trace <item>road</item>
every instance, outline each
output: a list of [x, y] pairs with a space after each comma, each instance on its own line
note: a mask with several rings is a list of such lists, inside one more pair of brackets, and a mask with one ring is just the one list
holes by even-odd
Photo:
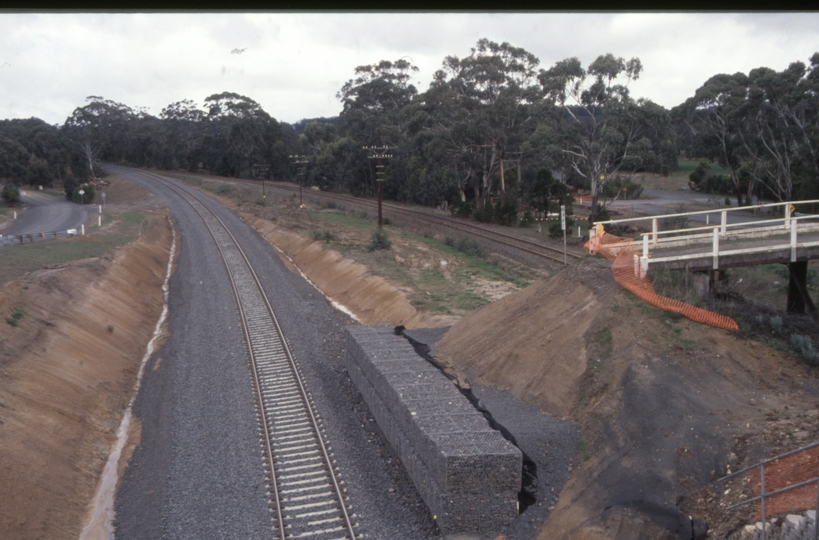
[[[216, 243], [192, 209], [175, 192], [133, 169], [109, 167], [111, 171], [129, 177], [167, 202], [181, 245], [177, 268], [169, 283], [169, 338], [150, 360], [133, 411], [141, 421], [141, 440], [124, 475], [115, 504], [117, 537], [132, 539], [270, 538], [272, 528], [250, 370], [237, 308]], [[412, 484], [377, 433], [371, 416], [345, 372], [343, 359], [346, 352], [345, 325], [353, 323], [308, 282], [287, 269], [268, 243], [225, 207], [215, 202], [210, 205], [239, 241], [258, 274], [320, 413], [362, 532], [370, 538], [426, 539], [435, 537], [433, 523]]]
[[[64, 231], [70, 229], [77, 229], [89, 219], [89, 207], [75, 204], [47, 193], [36, 191], [21, 191], [21, 201], [29, 207], [26, 211], [19, 214], [18, 219], [10, 221], [0, 228], [0, 234], [9, 235], [30, 234], [34, 233]], [[93, 205], [92, 209], [97, 209]]]

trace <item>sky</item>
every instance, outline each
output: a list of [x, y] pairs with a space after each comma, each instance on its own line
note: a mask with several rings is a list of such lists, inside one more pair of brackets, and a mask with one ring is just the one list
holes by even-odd
[[584, 66], [606, 52], [627, 59], [639, 57], [644, 68], [640, 78], [629, 85], [633, 97], [649, 99], [668, 108], [679, 105], [714, 74], [744, 72], [763, 66], [780, 71], [796, 60], [809, 64], [810, 55], [819, 51], [819, 13], [674, 13], [652, 12], [590, 13], [516, 12], [453, 13], [253, 12], [228, 13], [68, 13], [14, 12], [0, 10], [0, 119], [37, 117], [51, 124], [61, 124], [91, 96], [100, 96], [158, 116], [168, 104], [190, 98], [201, 107], [206, 97], [228, 90], [256, 100], [273, 118], [290, 123], [306, 118], [337, 116], [342, 109], [336, 94], [345, 82], [355, 76], [355, 67], [405, 57], [420, 69], [411, 81], [423, 92], [446, 56], [466, 57], [480, 38], [524, 48], [540, 59], [540, 68], [547, 69], [564, 58], [577, 57]]

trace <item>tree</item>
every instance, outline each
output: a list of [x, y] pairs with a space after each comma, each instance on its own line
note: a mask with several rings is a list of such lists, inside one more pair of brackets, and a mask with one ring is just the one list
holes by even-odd
[[641, 165], [648, 144], [644, 141], [635, 149], [635, 144], [644, 137], [647, 123], [639, 118], [641, 112], [650, 117], [654, 111], [649, 102], [634, 103], [629, 94], [628, 84], [639, 77], [642, 67], [639, 58], [626, 59], [614, 57], [611, 53], [597, 57], [585, 70], [577, 58], [570, 58], [558, 62], [548, 70], [541, 70], [538, 78], [553, 108], [543, 136], [551, 140], [552, 148], [564, 154], [571, 169], [588, 182], [592, 197], [592, 210], [589, 220], [594, 223], [598, 212], [598, 198], [606, 181], [624, 168], [633, 169]]
[[[795, 62], [780, 73], [767, 68], [754, 69], [749, 73], [747, 99], [739, 114], [742, 121], [740, 136], [748, 164], [745, 168], [754, 181], [762, 185], [779, 201], [792, 200], [795, 184], [808, 179], [819, 180], [819, 164], [817, 158], [819, 141], [817, 124], [816, 83], [811, 80], [803, 62]], [[819, 53], [814, 57], [813, 70], [819, 69]]]
[[676, 116], [681, 117], [695, 139], [695, 151], [717, 162], [729, 171], [729, 176], [735, 191], [738, 205], [743, 205], [743, 188], [739, 173], [742, 147], [740, 111], [745, 102], [747, 94], [748, 78], [742, 72], [732, 75], [720, 74], [712, 77], [696, 91], [694, 96], [679, 106]]
[[16, 141], [4, 136], [0, 135], [0, 181], [18, 186], [22, 184], [29, 176], [29, 171], [28, 167], [30, 159], [30, 155], [22, 145]]
[[2, 191], [0, 191], [0, 196], [3, 200], [8, 206], [15, 206], [19, 203], [20, 199], [20, 192], [18, 187], [13, 184], [9, 183], [4, 185]]
[[171, 150], [172, 161], [170, 166], [176, 168], [183, 166], [188, 170], [196, 169], [195, 155], [201, 145], [206, 126], [205, 119], [205, 112], [198, 108], [192, 100], [186, 99], [167, 105], [161, 112], [160, 117], [165, 128], [165, 144]]
[[504, 42], [500, 45], [485, 38], [479, 40], [469, 56], [461, 59], [452, 55], [445, 58], [442, 70], [436, 73], [432, 89], [448, 101], [441, 120], [435, 124], [439, 135], [447, 140], [460, 157], [466, 173], [462, 175], [473, 179], [476, 205], [479, 210], [485, 206], [498, 180], [502, 206], [506, 197], [506, 185], [504, 161], [519, 150], [520, 145], [535, 128], [540, 96], [535, 70], [540, 61], [532, 53]]
[[89, 174], [95, 178], [95, 167], [98, 159], [103, 159], [118, 162], [124, 161], [128, 146], [128, 123], [136, 117], [134, 110], [127, 106], [98, 96], [90, 96], [85, 99], [89, 102], [86, 106], [76, 108], [64, 124], [64, 128], [66, 135], [74, 144], [80, 148], [87, 161]]

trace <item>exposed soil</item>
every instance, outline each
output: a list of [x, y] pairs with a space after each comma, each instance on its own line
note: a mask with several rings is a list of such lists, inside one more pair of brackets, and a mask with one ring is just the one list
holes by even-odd
[[149, 214], [138, 240], [108, 256], [76, 261], [29, 273], [16, 280], [0, 285], [0, 311], [4, 319], [17, 308], [23, 309], [16, 326], [0, 323], [0, 477], [0, 530], [4, 539], [77, 539], [125, 407], [131, 395], [139, 362], [162, 306], [161, 290], [171, 237], [169, 222], [163, 213]]
[[[465, 316], [434, 316], [419, 312], [408, 299], [408, 293], [333, 250], [245, 211], [241, 216], [281, 250], [292, 271], [304, 273], [322, 292], [354, 313], [363, 322], [425, 327], [453, 325], [436, 345], [438, 357], [475, 385], [500, 389], [558, 418], [572, 420], [579, 426], [580, 442], [569, 477], [547, 522], [536, 535], [540, 539], [620, 538], [625, 539], [705, 538], [723, 538], [750, 517], [749, 511], [726, 513], [723, 507], [744, 493], [741, 486], [726, 493], [716, 478], [769, 455], [794, 448], [819, 438], [819, 383], [816, 370], [764, 345], [659, 311], [618, 288], [604, 259], [589, 257], [552, 277], [520, 290], [493, 282], [475, 284], [499, 299]], [[0, 456], [0, 526], [5, 538], [76, 538], [134, 381], [137, 366], [161, 307], [160, 291], [171, 233], [164, 217], [153, 215], [138, 241], [112, 256], [80, 261], [31, 273], [1, 286], [0, 309], [4, 319], [22, 305], [24, 314], [16, 327], [0, 322]], [[441, 264], [399, 244], [395, 255], [411, 265]]]
[[605, 262], [587, 261], [545, 282], [539, 283], [476, 311], [455, 324], [438, 345], [441, 354], [473, 380], [499, 386], [553, 414], [568, 415], [580, 425], [580, 442], [576, 464], [554, 510], [538, 537], [542, 540], [558, 538], [688, 539], [706, 537], [721, 538], [749, 517], [747, 511], [724, 513], [723, 488], [715, 479], [772, 454], [799, 447], [819, 437], [819, 382], [816, 371], [764, 345], [663, 312], [618, 289]]

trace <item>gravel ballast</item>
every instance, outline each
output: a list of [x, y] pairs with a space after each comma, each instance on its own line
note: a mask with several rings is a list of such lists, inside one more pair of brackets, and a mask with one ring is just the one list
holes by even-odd
[[[269, 538], [272, 530], [249, 364], [235, 304], [224, 267], [213, 242], [198, 217], [168, 189], [128, 171], [142, 186], [167, 199], [182, 241], [178, 267], [170, 283], [169, 339], [151, 358], [133, 413], [142, 421], [141, 440], [124, 475], [116, 502], [118, 538]], [[345, 326], [356, 323], [337, 309], [305, 279], [288, 271], [267, 241], [219, 204], [217, 212], [241, 244], [259, 276], [320, 415], [359, 526], [364, 538], [416, 540], [441, 538], [424, 503], [385, 440], [345, 369], [346, 343]], [[475, 391], [499, 421], [512, 431], [521, 446], [538, 464], [539, 500], [505, 530], [508, 539], [534, 539], [565, 481], [577, 448], [574, 424], [554, 420], [497, 389], [475, 387]]]

